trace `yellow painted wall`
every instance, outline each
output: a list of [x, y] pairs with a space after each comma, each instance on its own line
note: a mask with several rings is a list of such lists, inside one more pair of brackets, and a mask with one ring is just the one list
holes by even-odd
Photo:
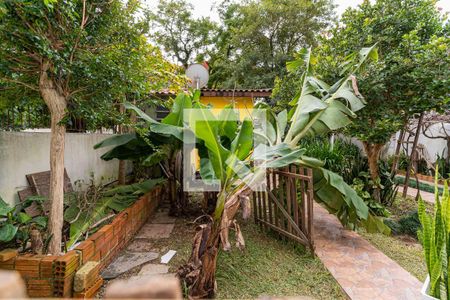
[[[253, 99], [250, 97], [235, 97], [234, 99], [231, 97], [206, 97], [202, 96], [200, 99], [201, 104], [210, 105], [213, 107], [213, 113], [217, 115], [220, 111], [222, 109], [226, 106], [230, 104], [234, 103], [234, 108], [243, 110], [247, 109], [252, 110], [254, 106], [253, 103]], [[240, 118], [244, 118], [246, 116], [241, 114]], [[250, 111], [247, 115], [251, 115]]]

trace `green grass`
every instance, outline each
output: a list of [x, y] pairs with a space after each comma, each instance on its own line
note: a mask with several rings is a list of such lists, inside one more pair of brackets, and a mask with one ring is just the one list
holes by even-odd
[[254, 298], [262, 295], [279, 296], [309, 296], [319, 299], [346, 299], [338, 284], [326, 269], [318, 258], [312, 258], [308, 251], [292, 243], [288, 243], [262, 231], [251, 222], [241, 227], [246, 241], [246, 248], [243, 253], [234, 248], [231, 253], [221, 252], [218, 261], [217, 283], [218, 287], [218, 298]]

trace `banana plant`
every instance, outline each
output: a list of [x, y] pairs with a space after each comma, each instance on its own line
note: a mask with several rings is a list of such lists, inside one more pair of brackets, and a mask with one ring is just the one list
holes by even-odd
[[192, 103], [198, 102], [201, 93], [197, 91], [191, 94], [189, 93], [180, 93], [174, 100], [170, 113], [160, 122], [158, 122], [133, 105], [126, 103], [125, 108], [134, 110], [147, 124], [146, 126], [136, 126], [136, 132], [114, 136], [106, 139], [94, 146], [94, 149], [109, 147], [114, 147], [100, 157], [107, 161], [112, 159], [133, 160], [138, 161], [144, 166], [150, 167], [159, 164], [168, 178], [169, 196], [171, 204], [171, 212], [175, 214], [180, 212], [184, 212], [186, 199], [184, 197], [181, 174], [182, 160], [181, 154], [183, 134], [183, 111], [192, 107]]
[[[331, 86], [314, 76], [314, 59], [311, 49], [302, 50], [300, 59], [288, 64], [288, 69], [293, 70], [304, 67], [302, 89], [291, 103], [293, 109], [276, 114], [265, 104], [258, 104], [255, 108], [264, 108], [266, 112], [264, 130], [254, 127], [251, 119], [245, 119], [241, 122], [237, 122], [234, 110], [230, 107], [223, 110], [219, 119], [210, 110], [196, 101], [191, 107], [199, 109], [194, 113], [190, 114], [184, 128], [174, 128], [163, 123], [157, 123], [135, 107], [130, 106], [142, 119], [147, 121], [152, 132], [168, 134], [180, 138], [183, 130], [191, 132], [197, 139], [196, 145], [201, 161], [200, 174], [205, 181], [216, 180], [221, 184], [214, 213], [211, 217], [211, 222], [204, 224], [194, 238], [194, 245], [190, 263], [180, 269], [180, 274], [185, 280], [193, 297], [214, 297], [216, 261], [219, 248], [229, 249], [228, 231], [231, 226], [237, 231], [237, 245], [243, 247], [244, 241], [234, 217], [246, 196], [252, 193], [250, 186], [259, 179], [266, 176], [266, 168], [279, 168], [293, 163], [314, 168], [314, 185], [315, 199], [338, 217], [345, 226], [353, 228], [361, 224], [370, 230], [389, 231], [381, 220], [372, 216], [363, 200], [343, 181], [342, 177], [323, 168], [323, 163], [315, 159], [304, 155], [305, 151], [299, 147], [301, 139], [310, 135], [321, 134], [342, 128], [350, 123], [356, 112], [365, 106], [364, 100], [358, 91], [355, 75], [367, 59], [377, 59], [376, 47], [364, 48], [347, 62], [344, 77]], [[264, 143], [254, 147], [252, 132]], [[262, 161], [263, 169], [260, 164], [252, 166], [254, 161]]]
[[423, 228], [418, 233], [419, 240], [422, 244], [427, 268], [430, 280], [430, 283], [428, 292], [430, 296], [440, 299], [450, 299], [449, 263], [450, 249], [450, 197], [447, 180], [444, 183], [444, 190], [442, 196], [439, 198], [438, 177], [438, 168], [436, 168], [435, 187], [435, 197], [434, 214], [427, 213], [425, 204], [421, 196], [419, 199], [418, 209], [419, 219]]

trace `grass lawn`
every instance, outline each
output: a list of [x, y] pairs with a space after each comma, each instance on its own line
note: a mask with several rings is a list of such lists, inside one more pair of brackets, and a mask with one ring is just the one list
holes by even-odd
[[218, 287], [218, 298], [254, 298], [262, 295], [277, 296], [309, 296], [319, 299], [346, 299], [338, 284], [317, 257], [313, 259], [308, 252], [296, 244], [282, 241], [271, 235], [263, 232], [250, 221], [242, 225], [242, 229], [246, 243], [246, 248], [244, 252], [234, 249], [229, 253], [221, 252], [218, 261], [217, 283]]
[[[359, 234], [366, 239], [382, 252], [395, 261], [406, 270], [416, 277], [421, 281], [424, 281], [427, 275], [427, 272], [424, 258], [422, 248], [418, 241], [411, 237], [403, 235], [395, 236], [386, 236], [382, 234], [373, 234], [360, 230]], [[399, 195], [390, 209], [392, 219], [398, 219], [407, 213], [417, 209], [417, 203], [413, 198], [409, 197], [402, 199]]]
[[[277, 296], [310, 296], [316, 299], [347, 299], [337, 283], [318, 258], [312, 258], [309, 252], [296, 243], [291, 243], [278, 239], [272, 234], [263, 232], [252, 220], [245, 221], [239, 220], [246, 244], [246, 249], [242, 252], [235, 248], [230, 252], [220, 252], [217, 264], [217, 281], [218, 291], [217, 298], [255, 298], [262, 295]], [[192, 222], [195, 218], [195, 214], [188, 218], [178, 218], [170, 239], [163, 241], [161, 245], [153, 245], [162, 252], [172, 249], [177, 250], [177, 254], [169, 263], [171, 272], [175, 272], [177, 268], [188, 260], [191, 253], [192, 242], [195, 232], [195, 226]], [[234, 247], [234, 235], [231, 230], [230, 235], [231, 241]]]

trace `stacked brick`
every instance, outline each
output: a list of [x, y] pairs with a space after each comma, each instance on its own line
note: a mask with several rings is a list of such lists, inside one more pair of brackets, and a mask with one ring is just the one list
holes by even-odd
[[100, 276], [99, 272], [100, 268], [100, 264], [97, 262], [89, 261], [80, 268], [77, 272], [75, 276], [74, 285], [74, 298], [92, 298], [96, 294], [98, 290], [101, 286], [104, 280]]
[[[162, 187], [157, 187], [136, 201], [132, 206], [119, 213], [110, 224], [104, 226], [86, 240], [82, 242], [73, 250], [61, 256], [49, 256], [25, 254], [17, 256], [17, 251], [9, 250], [0, 252], [0, 269], [17, 270], [26, 283], [28, 295], [32, 297], [64, 297], [91, 298], [96, 294], [103, 282], [99, 274], [129, 242], [136, 233], [154, 212], [158, 206]], [[78, 270], [89, 262], [98, 262], [98, 266], [90, 276], [83, 290], [74, 291], [74, 279]]]

